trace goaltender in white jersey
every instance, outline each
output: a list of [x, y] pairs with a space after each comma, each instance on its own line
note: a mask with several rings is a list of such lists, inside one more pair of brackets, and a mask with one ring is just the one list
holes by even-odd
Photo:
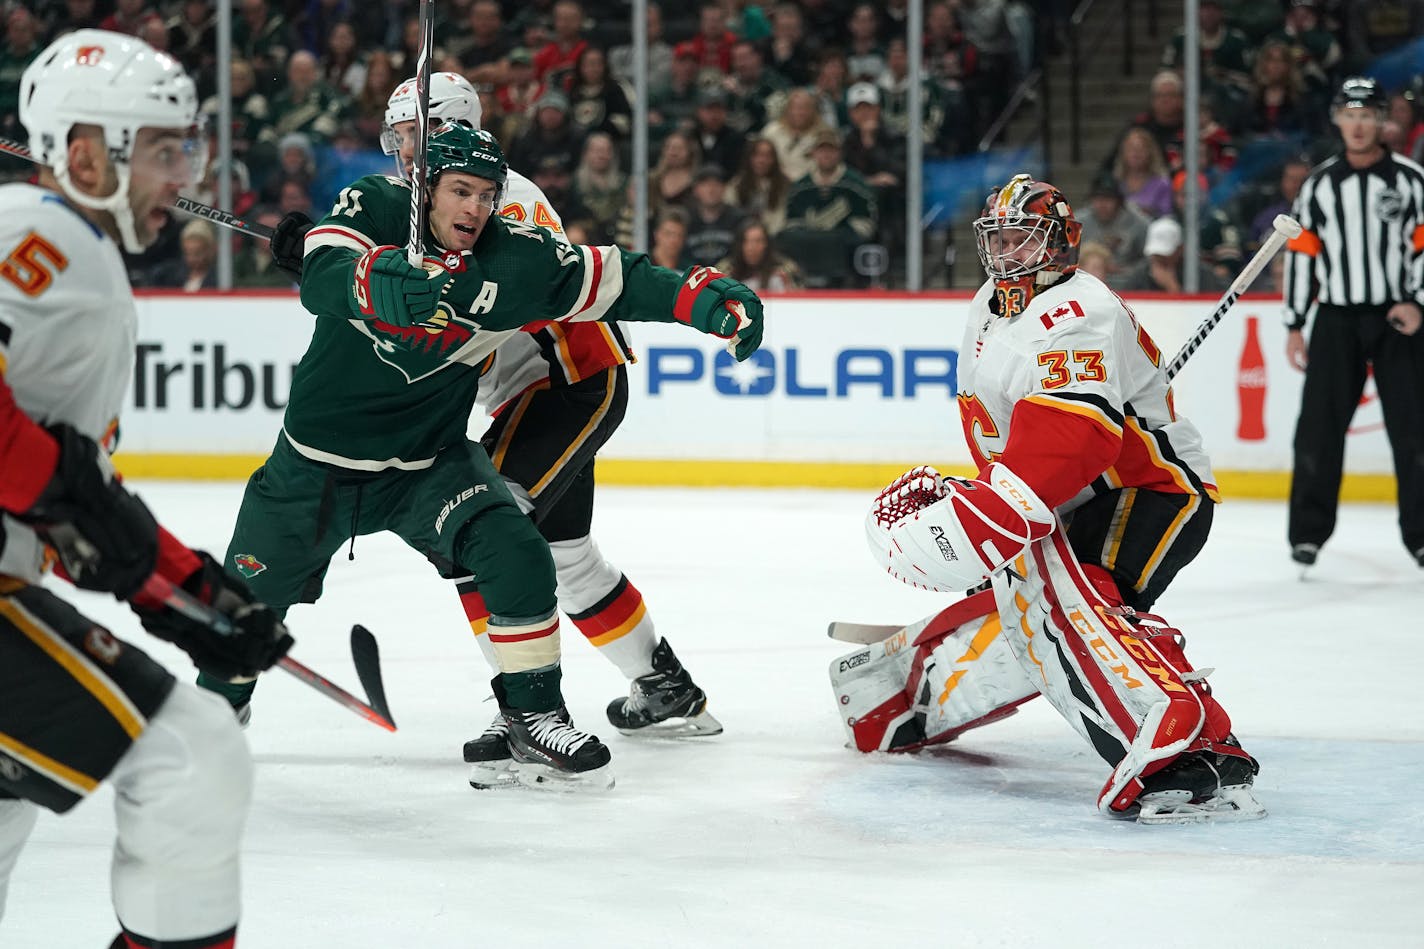
[[[116, 843], [112, 874], [113, 905], [122, 931], [113, 944], [121, 949], [158, 945], [232, 949], [239, 915], [239, 845], [251, 791], [252, 765], [238, 728], [221, 702], [176, 681], [165, 668], [38, 585], [42, 568], [57, 556], [62, 574], [78, 586], [127, 600], [148, 631], [185, 649], [201, 669], [224, 678], [250, 676], [272, 665], [292, 644], [281, 623], [207, 555], [187, 548], [156, 524], [146, 507], [116, 479], [107, 456], [131, 374], [136, 332], [135, 308], [118, 245], [135, 254], [152, 244], [180, 188], [193, 186], [203, 173], [206, 140], [194, 126], [197, 104], [193, 83], [174, 60], [131, 36], [81, 29], [56, 40], [26, 67], [19, 88], [19, 113], [39, 168], [38, 186], [7, 184], [0, 191], [0, 567], [0, 912], [11, 872], [41, 806], [62, 815], [108, 780], [115, 786]], [[224, 616], [232, 627], [224, 635], [168, 606], [176, 585]]]
[[867, 535], [877, 559], [893, 576], [919, 587], [950, 592], [992, 587], [831, 666], [832, 678], [853, 740], [860, 750], [904, 750], [940, 741], [1002, 717], [1041, 693], [1113, 769], [1097, 798], [1103, 813], [1151, 823], [1261, 817], [1265, 812], [1249, 791], [1258, 766], [1234, 738], [1229, 717], [1184, 656], [1180, 634], [1146, 611], [1205, 542], [1217, 496], [1197, 429], [1176, 412], [1157, 346], [1114, 292], [1076, 267], [1080, 227], [1061, 192], [1021, 174], [991, 194], [975, 226], [979, 254], [989, 279], [973, 299], [961, 357], [959, 405], [964, 434], [981, 470], [973, 480], [947, 479], [928, 467], [912, 469], [881, 492], [867, 520]]

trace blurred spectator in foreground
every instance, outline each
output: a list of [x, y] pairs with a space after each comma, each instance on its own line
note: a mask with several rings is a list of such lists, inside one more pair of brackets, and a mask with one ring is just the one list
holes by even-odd
[[686, 243], [687, 256], [692, 264], [714, 265], [731, 251], [736, 227], [742, 217], [741, 212], [725, 204], [726, 188], [725, 172], [718, 165], [702, 164], [695, 177], [690, 204], [689, 225]]
[[1135, 206], [1151, 219], [1168, 214], [1173, 209], [1170, 180], [1167, 175], [1168, 170], [1155, 139], [1146, 128], [1135, 127], [1129, 129], [1120, 141], [1116, 156], [1111, 166], [1111, 177], [1117, 184], [1126, 201]]
[[371, 52], [366, 61], [366, 73], [362, 87], [355, 97], [352, 106], [352, 120], [364, 143], [378, 142], [383, 127], [386, 107], [391, 93], [401, 78], [395, 75], [389, 54], [379, 49]]
[[621, 86], [608, 75], [605, 52], [600, 48], [592, 45], [586, 46], [577, 59], [570, 86], [570, 116], [576, 133], [582, 137], [593, 131], [605, 132], [620, 141], [628, 140], [632, 125], [632, 108]]
[[[887, 68], [877, 82], [879, 86], [882, 122], [893, 136], [908, 137], [908, 94], [910, 79], [908, 72], [908, 54], [904, 39], [896, 37], [887, 43]], [[939, 92], [934, 81], [928, 77], [920, 81], [924, 111], [922, 129], [926, 144], [940, 140], [945, 115]], [[962, 131], [974, 141], [979, 139], [972, 129], [966, 128]]]
[[859, 173], [873, 192], [880, 215], [878, 241], [886, 246], [897, 247], [902, 244], [905, 227], [905, 180], [907, 160], [905, 142], [891, 135], [882, 125], [878, 89], [870, 82], [860, 82], [852, 86], [847, 93], [850, 127], [843, 145], [844, 160], [849, 167]]
[[279, 195], [278, 208], [283, 215], [300, 212], [314, 218], [321, 216], [313, 214], [314, 206], [308, 189], [301, 181], [289, 180], [282, 184]]
[[813, 166], [812, 151], [816, 142], [823, 132], [835, 131], [825, 124], [816, 107], [816, 100], [807, 89], [793, 89], [787, 96], [786, 105], [780, 116], [768, 123], [762, 131], [762, 136], [775, 146], [781, 166], [787, 177], [794, 182], [809, 172]]
[[279, 202], [282, 185], [288, 181], [295, 181], [308, 188], [315, 178], [317, 169], [314, 150], [310, 139], [299, 131], [284, 136], [277, 145], [277, 165], [259, 185], [259, 197], [265, 203], [275, 203]]
[[[674, 48], [663, 39], [663, 20], [662, 9], [659, 3], [649, 2], [647, 6], [647, 81], [649, 90], [661, 88], [670, 81]], [[616, 80], [631, 85], [634, 81], [632, 64], [633, 48], [630, 40], [628, 44], [613, 46], [608, 55], [609, 71]]]
[[688, 42], [697, 58], [700, 74], [710, 75], [715, 79], [727, 74], [730, 69], [730, 48], [737, 38], [727, 29], [726, 19], [721, 0], [702, 0], [698, 8], [698, 33]]
[[1259, 137], [1294, 138], [1316, 134], [1321, 127], [1317, 117], [1322, 105], [1310, 96], [1293, 55], [1285, 43], [1268, 40], [1258, 52], [1254, 69], [1255, 88], [1249, 113], [1243, 126], [1246, 132]]
[[687, 259], [685, 250], [688, 227], [688, 216], [686, 211], [679, 207], [667, 207], [657, 217], [652, 237], [652, 248], [649, 255], [654, 264], [680, 271], [687, 267]]
[[359, 94], [364, 86], [367, 68], [357, 44], [357, 35], [349, 22], [334, 23], [327, 38], [325, 52], [321, 59], [323, 82], [339, 95], [353, 98]]
[[832, 128], [841, 128], [846, 124], [845, 99], [847, 70], [844, 55], [836, 48], [827, 48], [817, 57], [814, 80], [810, 90], [815, 97], [818, 110], [825, 125]]
[[761, 220], [772, 235], [777, 234], [785, 224], [786, 206], [791, 183], [781, 168], [778, 154], [773, 144], [765, 138], [755, 137], [749, 141], [739, 171], [730, 182], [729, 195], [730, 204]]
[[1110, 259], [1109, 273], [1118, 273], [1136, 265], [1143, 259], [1143, 249], [1150, 220], [1135, 206], [1125, 201], [1121, 190], [1111, 177], [1100, 176], [1089, 189], [1087, 213], [1080, 215], [1081, 238], [1084, 243], [1093, 242], [1107, 251]]
[[701, 88], [698, 79], [698, 69], [695, 55], [686, 43], [680, 43], [674, 50], [668, 85], [652, 88], [649, 94], [649, 132], [654, 146], [668, 133], [676, 129], [684, 129], [692, 122]]
[[[252, 65], [244, 59], [233, 59], [230, 73], [232, 124], [231, 141], [234, 156], [247, 162], [250, 173], [261, 177], [275, 157], [274, 144], [259, 145], [259, 140], [271, 117], [270, 106], [266, 97], [256, 90], [256, 78]], [[219, 112], [219, 100], [215, 94], [203, 102], [200, 111], [211, 123], [216, 123]]]
[[745, 218], [735, 232], [731, 252], [715, 265], [718, 269], [757, 292], [783, 292], [797, 289], [802, 285], [796, 265], [776, 251], [772, 237], [765, 224], [757, 218]]

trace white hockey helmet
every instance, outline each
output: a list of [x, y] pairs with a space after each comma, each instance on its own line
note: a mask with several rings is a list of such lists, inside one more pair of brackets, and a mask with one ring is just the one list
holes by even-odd
[[[89, 209], [108, 211], [116, 220], [125, 249], [134, 254], [144, 249], [137, 236], [129, 194], [134, 147], [140, 128], [182, 129], [186, 134], [181, 172], [185, 187], [194, 187], [205, 171], [207, 141], [196, 126], [199, 105], [193, 81], [176, 60], [133, 37], [105, 30], [81, 29], [54, 40], [22, 73], [19, 94], [19, 119], [28, 131], [30, 152], [40, 163], [49, 167], [68, 198]], [[71, 130], [81, 123], [100, 127], [118, 183], [113, 195], [100, 198], [80, 192], [70, 183], [67, 154]]]
[[[477, 129], [481, 128], [482, 108], [476, 91], [469, 81], [456, 72], [433, 72], [430, 78], [429, 107], [428, 117], [432, 128], [449, 121], [464, 120]], [[394, 129], [396, 124], [416, 120], [416, 78], [412, 77], [399, 84], [389, 97], [381, 137], [382, 148], [386, 154], [395, 156], [400, 176], [405, 177], [405, 168], [399, 157], [401, 137]]]

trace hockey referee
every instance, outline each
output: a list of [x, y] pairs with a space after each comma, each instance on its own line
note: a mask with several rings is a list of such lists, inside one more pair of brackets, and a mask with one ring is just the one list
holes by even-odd
[[[1424, 334], [1419, 333], [1424, 295], [1424, 168], [1392, 152], [1381, 142], [1387, 99], [1373, 78], [1347, 78], [1332, 102], [1331, 118], [1343, 138], [1343, 151], [1314, 170], [1301, 189], [1293, 210], [1305, 230], [1287, 245], [1285, 299], [1289, 329], [1286, 351], [1289, 362], [1306, 373], [1295, 437], [1288, 529], [1292, 559], [1304, 565], [1312, 565], [1335, 527], [1346, 433], [1372, 367], [1396, 471], [1400, 528], [1407, 551], [1424, 568]], [[1307, 344], [1303, 331], [1312, 305], [1317, 308]]]

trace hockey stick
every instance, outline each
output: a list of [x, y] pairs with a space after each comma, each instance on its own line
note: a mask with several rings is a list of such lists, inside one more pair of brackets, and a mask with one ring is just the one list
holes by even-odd
[[395, 727], [385, 694], [380, 665], [378, 644], [373, 634], [362, 625], [357, 624], [352, 627], [350, 639], [353, 662], [359, 679], [373, 708]]
[[904, 628], [904, 626], [867, 624], [841, 621], [834, 621], [829, 624], [827, 634], [831, 639], [852, 644], [869, 645], [883, 641]]
[[[196, 217], [200, 217], [227, 228], [264, 239], [270, 239], [273, 233], [272, 228], [243, 220], [231, 212], [209, 206], [185, 197], [180, 196], [171, 207], [175, 209]], [[6, 138], [0, 138], [0, 152], [37, 163], [38, 161], [23, 144]]]
[[1223, 296], [1212, 314], [1200, 324], [1193, 336], [1182, 346], [1166, 369], [1166, 377], [1170, 382], [1238, 299], [1285, 244], [1302, 233], [1302, 227], [1294, 218], [1282, 213], [1273, 220], [1273, 232], [1239, 274]]
[[[396, 732], [396, 726], [390, 717], [383, 690], [367, 704], [308, 667], [289, 656], [284, 656], [276, 665], [311, 687], [388, 731]], [[203, 603], [167, 579], [154, 574], [142, 585], [142, 594], [212, 629], [220, 635], [229, 635], [235, 632], [230, 620], [219, 611]], [[361, 629], [374, 647], [374, 638], [360, 626], [353, 628], [353, 646], [357, 629]], [[380, 688], [379, 673], [377, 669], [375, 681]], [[366, 675], [362, 675], [358, 665], [358, 673], [365, 683]]]
[[424, 263], [423, 237], [428, 215], [426, 178], [428, 167], [427, 149], [429, 136], [429, 102], [434, 23], [434, 0], [420, 0], [419, 11], [421, 46], [417, 62], [416, 89], [415, 143], [411, 181], [410, 231], [407, 248], [408, 263], [414, 267], [422, 267]]

